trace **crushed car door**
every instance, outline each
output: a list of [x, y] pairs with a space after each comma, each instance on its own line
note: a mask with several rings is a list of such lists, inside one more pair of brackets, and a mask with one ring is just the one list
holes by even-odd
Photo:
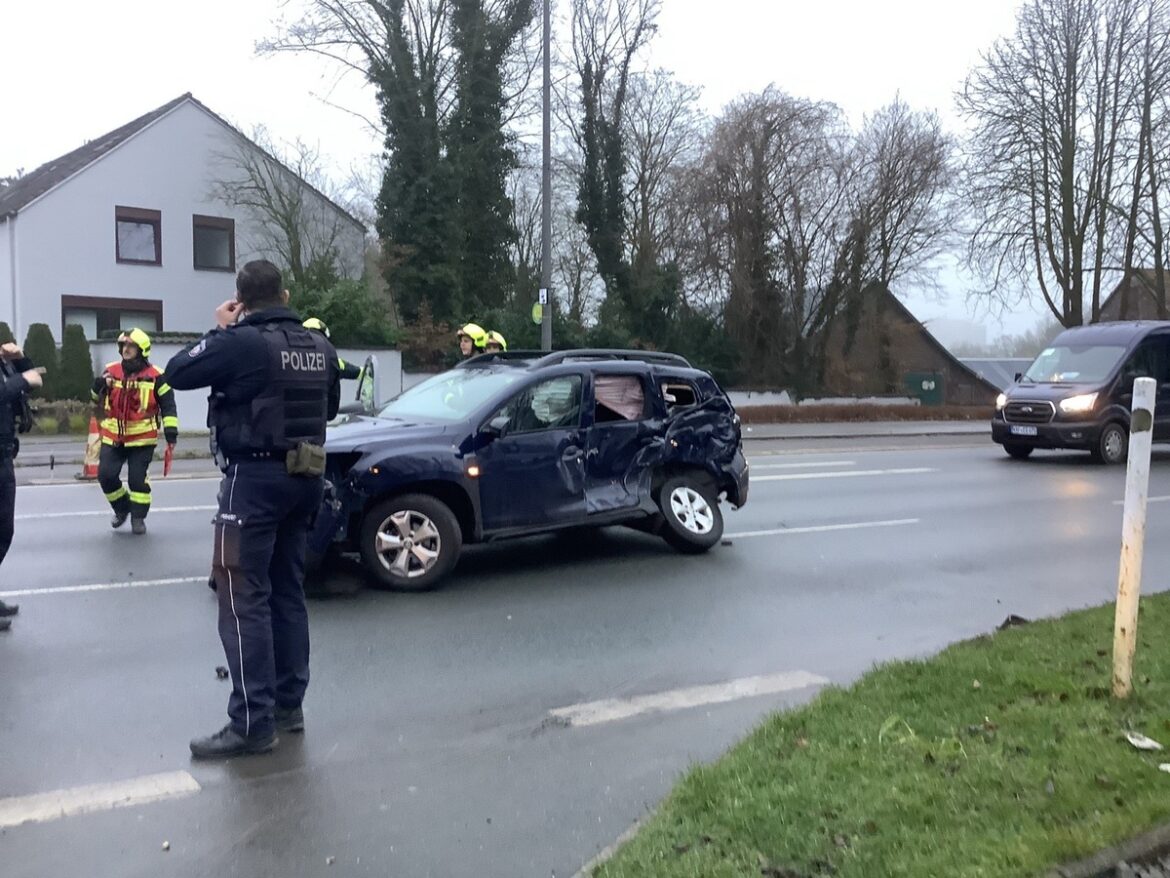
[[584, 452], [581, 425], [582, 375], [571, 374], [545, 380], [532, 385], [517, 394], [484, 424], [480, 431], [488, 434], [477, 456], [480, 467], [479, 486], [484, 531], [493, 531], [561, 524], [584, 518]]
[[618, 374], [596, 373], [592, 376], [590, 404], [592, 419], [587, 438], [585, 472], [585, 505], [589, 515], [636, 507], [649, 492], [651, 474], [649, 468], [638, 465], [639, 452], [647, 441], [653, 441], [653, 432], [645, 422], [648, 414], [646, 385], [642, 376], [635, 374]]

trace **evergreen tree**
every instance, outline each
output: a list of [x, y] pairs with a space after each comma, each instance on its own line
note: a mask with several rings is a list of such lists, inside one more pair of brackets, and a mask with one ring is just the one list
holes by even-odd
[[482, 0], [454, 0], [452, 15], [453, 45], [455, 57], [455, 108], [446, 130], [447, 152], [454, 194], [457, 200], [454, 219], [458, 232], [458, 250], [453, 261], [466, 308], [476, 311], [503, 306], [516, 282], [510, 249], [517, 235], [513, 226], [513, 206], [506, 188], [508, 174], [518, 166], [512, 136], [505, 129], [504, 65], [514, 42], [533, 20], [534, 0], [508, 0], [489, 4]]
[[65, 330], [60, 355], [60, 371], [58, 387], [59, 398], [86, 401], [90, 398], [90, 392], [95, 376], [91, 351], [82, 327], [77, 325], [68, 325]]
[[48, 325], [41, 323], [35, 323], [30, 326], [23, 347], [24, 353], [36, 367], [42, 367], [46, 370], [43, 376], [43, 387], [39, 394], [46, 399], [57, 399], [60, 370], [56, 342]]

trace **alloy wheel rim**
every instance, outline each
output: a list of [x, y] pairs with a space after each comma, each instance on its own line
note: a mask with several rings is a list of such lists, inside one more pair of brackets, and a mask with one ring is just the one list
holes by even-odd
[[692, 488], [685, 486], [679, 486], [672, 491], [669, 499], [672, 512], [677, 520], [681, 523], [686, 530], [694, 534], [702, 536], [710, 533], [714, 526], [714, 513], [710, 506], [703, 496]]
[[406, 579], [418, 578], [429, 572], [439, 560], [442, 549], [442, 540], [438, 528], [428, 516], [415, 510], [407, 509], [390, 514], [379, 526], [375, 539], [375, 551], [382, 566], [393, 575]]

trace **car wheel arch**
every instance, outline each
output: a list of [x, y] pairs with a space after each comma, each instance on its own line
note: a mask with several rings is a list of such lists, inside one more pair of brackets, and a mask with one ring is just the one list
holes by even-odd
[[375, 507], [398, 496], [423, 494], [434, 498], [449, 507], [458, 522], [464, 543], [476, 542], [479, 538], [479, 531], [475, 509], [472, 501], [466, 490], [454, 482], [442, 480], [424, 480], [395, 486], [392, 490], [370, 495], [366, 500], [360, 513], [351, 518], [350, 527], [351, 537], [356, 538], [366, 516]]

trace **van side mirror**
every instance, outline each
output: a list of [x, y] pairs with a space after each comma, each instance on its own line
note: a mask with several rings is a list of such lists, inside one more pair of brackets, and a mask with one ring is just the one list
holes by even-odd
[[1023, 375], [1024, 374], [1020, 372], [1016, 372], [1014, 376], [1014, 382], [1018, 382], [1022, 379]]

